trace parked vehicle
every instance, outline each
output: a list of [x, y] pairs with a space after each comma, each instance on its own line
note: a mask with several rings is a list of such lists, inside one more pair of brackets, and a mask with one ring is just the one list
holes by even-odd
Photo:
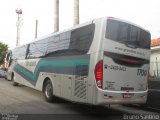
[[160, 78], [152, 78], [149, 80], [148, 87], [149, 91], [148, 89], [147, 103], [147, 105], [146, 103], [147, 107], [157, 108], [160, 109]]
[[0, 69], [0, 77], [6, 78], [6, 71], [2, 69]]
[[132, 23], [119, 19], [110, 17], [108, 18], [102, 18], [85, 23], [72, 28], [63, 32], [58, 32], [36, 40], [35, 41], [25, 45], [17, 47], [12, 50], [8, 63], [11, 63], [8, 69], [7, 78], [13, 81], [14, 86], [21, 84], [44, 92], [45, 97], [48, 102], [54, 101], [55, 96], [71, 101], [75, 102], [99, 105], [105, 104], [136, 103], [145, 103], [146, 101], [148, 88], [147, 87], [147, 83], [150, 54], [150, 32]]

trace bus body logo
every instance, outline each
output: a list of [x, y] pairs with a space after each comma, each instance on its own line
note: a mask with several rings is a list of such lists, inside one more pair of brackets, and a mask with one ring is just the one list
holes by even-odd
[[147, 70], [142, 69], [138, 69], [137, 71], [137, 75], [140, 76], [146, 76], [147, 74]]

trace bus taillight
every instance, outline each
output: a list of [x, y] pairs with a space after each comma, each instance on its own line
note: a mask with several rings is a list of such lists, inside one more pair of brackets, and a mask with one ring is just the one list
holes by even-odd
[[132, 60], [127, 58], [121, 58], [120, 60], [124, 62], [137, 64], [138, 63], [140, 62], [136, 60]]
[[98, 88], [102, 88], [103, 72], [103, 60], [101, 60], [96, 64], [95, 68], [95, 72], [94, 70], [96, 81]]

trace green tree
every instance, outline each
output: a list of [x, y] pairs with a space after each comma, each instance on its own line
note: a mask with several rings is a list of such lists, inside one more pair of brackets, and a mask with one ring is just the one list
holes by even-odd
[[0, 65], [4, 63], [4, 59], [7, 51], [8, 49], [8, 45], [4, 44], [5, 43], [0, 42]]

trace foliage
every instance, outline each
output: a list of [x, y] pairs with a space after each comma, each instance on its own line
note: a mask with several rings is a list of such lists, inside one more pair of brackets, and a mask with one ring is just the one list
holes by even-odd
[[8, 45], [4, 44], [5, 43], [0, 42], [0, 65], [4, 63], [4, 59], [7, 51], [8, 49]]

